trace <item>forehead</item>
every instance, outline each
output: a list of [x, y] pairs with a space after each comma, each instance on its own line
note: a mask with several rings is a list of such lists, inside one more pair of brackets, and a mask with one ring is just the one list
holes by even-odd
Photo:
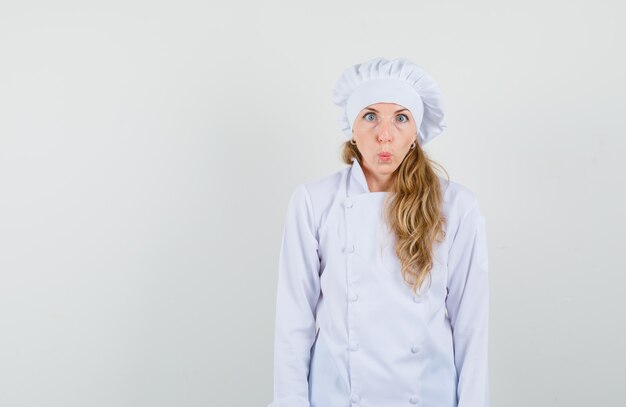
[[404, 108], [404, 106], [395, 103], [387, 102], [378, 102], [380, 103], [371, 104], [366, 107], [383, 108]]
[[363, 110], [369, 110], [369, 109], [378, 111], [391, 112], [396, 112], [405, 109], [409, 110], [408, 109], [401, 105], [395, 103], [381, 102], [379, 103], [371, 104], [362, 109]]

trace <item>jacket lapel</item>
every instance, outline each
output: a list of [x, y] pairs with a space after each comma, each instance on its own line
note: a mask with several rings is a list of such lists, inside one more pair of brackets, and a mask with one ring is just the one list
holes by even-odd
[[353, 196], [369, 192], [369, 190], [365, 176], [361, 166], [356, 158], [353, 158], [353, 160], [348, 179], [348, 196]]

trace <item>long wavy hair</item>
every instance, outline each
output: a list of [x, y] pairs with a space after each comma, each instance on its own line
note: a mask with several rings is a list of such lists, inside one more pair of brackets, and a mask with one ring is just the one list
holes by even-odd
[[[394, 181], [390, 193], [385, 199], [384, 220], [396, 238], [395, 252], [401, 265], [401, 270], [404, 281], [411, 286], [414, 293], [422, 292], [422, 286], [428, 276], [429, 282], [429, 288], [432, 283], [431, 271], [433, 264], [434, 245], [440, 243], [445, 239], [445, 224], [446, 220], [441, 211], [443, 194], [438, 176], [435, 170], [435, 166], [441, 168], [449, 182], [449, 176], [445, 168], [428, 157], [417, 141], [416, 147], [410, 151], [393, 174]], [[351, 164], [355, 157], [363, 168], [362, 156], [357, 147], [346, 140], [341, 153], [341, 157], [344, 163]]]

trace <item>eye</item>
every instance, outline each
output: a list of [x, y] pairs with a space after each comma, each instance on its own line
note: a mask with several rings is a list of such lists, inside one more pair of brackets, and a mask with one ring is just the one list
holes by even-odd
[[404, 115], [406, 114], [401, 114], [399, 115], [398, 116], [398, 120], [400, 123], [404, 123], [409, 121], [408, 116]]
[[375, 118], [375, 114], [371, 112], [364, 114], [363, 118], [368, 121], [373, 121]]

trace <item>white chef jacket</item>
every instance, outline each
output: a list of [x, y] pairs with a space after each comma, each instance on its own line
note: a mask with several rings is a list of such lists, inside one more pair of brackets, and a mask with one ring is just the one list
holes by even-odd
[[413, 293], [401, 274], [399, 261], [394, 251], [395, 238], [383, 221], [383, 201], [389, 192], [370, 192], [363, 171], [356, 159], [351, 165], [329, 176], [299, 185], [290, 197], [280, 252], [276, 304], [274, 355], [274, 400], [266, 407], [489, 407], [488, 352], [488, 319], [489, 310], [488, 261], [485, 220], [480, 211], [476, 195], [466, 187], [439, 177], [444, 193], [442, 212], [447, 218], [445, 242], [435, 245], [431, 287], [426, 279], [422, 296]]

